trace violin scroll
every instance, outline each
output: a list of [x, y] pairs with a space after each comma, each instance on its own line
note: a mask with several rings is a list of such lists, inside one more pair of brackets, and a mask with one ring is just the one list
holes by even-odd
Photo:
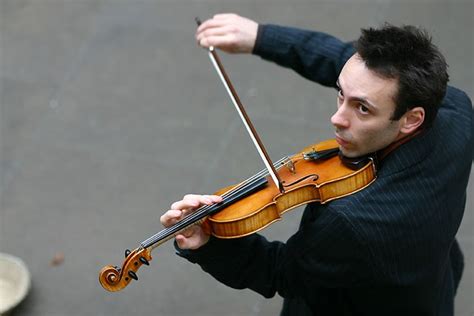
[[119, 291], [126, 287], [130, 283], [132, 279], [139, 280], [136, 273], [143, 264], [148, 265], [152, 259], [151, 252], [148, 248], [138, 248], [132, 251], [126, 249], [125, 255], [126, 257], [121, 268], [110, 266], [110, 265], [103, 267], [99, 273], [99, 281], [103, 288], [111, 292]]

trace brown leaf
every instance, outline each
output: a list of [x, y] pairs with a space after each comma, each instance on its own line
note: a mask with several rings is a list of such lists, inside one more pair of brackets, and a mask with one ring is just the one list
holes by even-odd
[[64, 261], [65, 258], [64, 253], [60, 252], [57, 252], [53, 257], [50, 263], [51, 266], [57, 266], [61, 265]]

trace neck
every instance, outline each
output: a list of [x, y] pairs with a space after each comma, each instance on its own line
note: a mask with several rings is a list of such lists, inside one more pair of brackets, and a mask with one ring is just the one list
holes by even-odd
[[382, 149], [377, 152], [378, 160], [381, 161], [397, 148], [403, 144], [409, 141], [415, 137], [423, 132], [423, 129], [418, 129], [415, 131], [407, 135], [403, 135], [396, 140], [392, 143], [383, 149]]

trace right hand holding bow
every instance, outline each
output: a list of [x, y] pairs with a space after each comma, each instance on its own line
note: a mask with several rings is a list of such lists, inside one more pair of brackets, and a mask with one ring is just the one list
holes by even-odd
[[196, 39], [199, 45], [206, 48], [213, 46], [229, 53], [251, 53], [254, 47], [257, 35], [258, 25], [255, 21], [245, 18], [235, 14], [228, 14], [217, 14], [212, 18], [205, 21], [199, 26], [196, 32]]

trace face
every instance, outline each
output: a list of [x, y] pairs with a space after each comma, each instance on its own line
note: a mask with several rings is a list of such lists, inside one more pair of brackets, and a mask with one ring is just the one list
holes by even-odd
[[343, 154], [348, 157], [357, 157], [380, 150], [400, 138], [400, 121], [392, 121], [391, 118], [395, 108], [394, 97], [397, 91], [397, 79], [382, 78], [367, 68], [361, 58], [356, 53], [346, 63], [338, 79], [337, 84], [339, 88], [337, 100], [337, 111], [331, 118], [331, 123], [336, 127], [336, 139]]

